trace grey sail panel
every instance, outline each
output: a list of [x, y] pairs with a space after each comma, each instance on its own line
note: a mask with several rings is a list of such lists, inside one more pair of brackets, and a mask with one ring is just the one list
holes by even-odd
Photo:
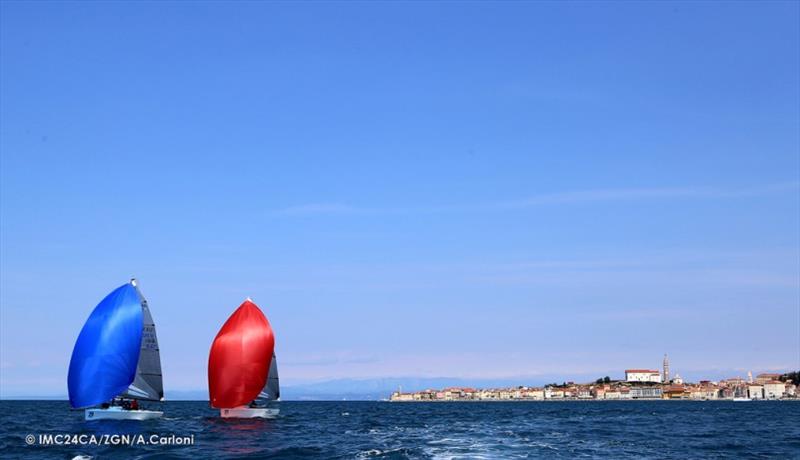
[[279, 400], [280, 396], [279, 379], [277, 361], [275, 354], [273, 354], [268, 374], [266, 383], [259, 396], [260, 399], [271, 401]]
[[143, 320], [142, 339], [139, 360], [137, 366], [136, 376], [133, 382], [123, 395], [134, 399], [158, 401], [163, 399], [163, 387], [160, 354], [155, 325], [147, 303], [135, 283], [134, 283], [141, 302], [143, 313]]

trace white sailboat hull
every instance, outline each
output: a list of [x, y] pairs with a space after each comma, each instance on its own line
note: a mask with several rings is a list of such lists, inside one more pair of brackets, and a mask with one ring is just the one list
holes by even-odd
[[220, 414], [222, 418], [276, 418], [279, 413], [279, 409], [275, 408], [252, 408], [243, 406], [241, 407], [226, 409], [220, 409]]
[[163, 416], [163, 412], [159, 411], [143, 410], [127, 410], [114, 406], [116, 407], [86, 409], [85, 414], [85, 420], [147, 420], [159, 418]]
[[751, 398], [743, 397], [737, 397], [733, 398], [734, 403], [735, 402], [744, 402], [751, 401]]

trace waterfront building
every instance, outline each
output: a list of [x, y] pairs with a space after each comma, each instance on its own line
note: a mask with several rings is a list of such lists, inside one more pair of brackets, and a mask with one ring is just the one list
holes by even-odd
[[767, 399], [777, 399], [782, 398], [785, 392], [786, 386], [783, 382], [777, 380], [773, 380], [767, 382], [763, 384], [764, 398]]
[[685, 386], [681, 384], [673, 384], [666, 387], [663, 391], [662, 397], [665, 399], [686, 399], [689, 395], [689, 393]]
[[703, 386], [707, 399], [718, 399], [720, 396], [720, 390], [719, 386], [712, 383]]
[[660, 399], [662, 396], [662, 388], [657, 386], [637, 386], [630, 388], [630, 395], [632, 399]]
[[460, 399], [462, 395], [462, 389], [460, 388], [455, 387], [451, 388], [446, 388], [443, 392], [443, 399], [448, 400], [453, 400]]
[[544, 398], [544, 390], [542, 389], [534, 389], [529, 392], [530, 397], [537, 400], [543, 400]]
[[414, 395], [410, 393], [401, 393], [400, 391], [396, 391], [391, 395], [390, 400], [395, 401], [413, 401], [414, 399]]
[[764, 395], [763, 386], [759, 384], [752, 383], [747, 385], [748, 397], [751, 399], [763, 399]]
[[703, 384], [695, 386], [689, 387], [689, 398], [699, 400], [718, 399], [718, 390], [715, 386], [708, 384]]
[[644, 369], [629, 369], [625, 370], [626, 380], [628, 382], [644, 382], [661, 383], [661, 376], [660, 372], [656, 370]]

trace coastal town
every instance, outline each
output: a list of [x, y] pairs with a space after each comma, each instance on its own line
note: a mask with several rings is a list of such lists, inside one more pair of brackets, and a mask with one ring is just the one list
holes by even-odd
[[774, 373], [761, 373], [754, 376], [749, 371], [746, 378], [736, 377], [717, 381], [701, 380], [695, 383], [685, 382], [679, 374], [670, 375], [669, 360], [665, 354], [662, 370], [644, 369], [626, 369], [624, 380], [613, 380], [608, 377], [600, 378], [590, 383], [565, 382], [561, 384], [554, 383], [540, 387], [521, 386], [508, 388], [479, 389], [466, 387], [452, 387], [439, 390], [429, 389], [413, 392], [396, 391], [388, 398], [394, 402], [457, 401], [541, 401], [574, 400], [732, 400], [740, 401], [755, 400], [775, 400], [798, 399], [797, 387], [800, 382], [800, 373], [794, 372], [786, 374]]

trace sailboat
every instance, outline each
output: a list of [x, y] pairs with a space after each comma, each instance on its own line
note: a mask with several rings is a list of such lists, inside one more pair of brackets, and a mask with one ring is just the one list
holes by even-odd
[[280, 400], [279, 380], [276, 357], [274, 351], [274, 336], [270, 323], [256, 304], [249, 297], [234, 312], [224, 324], [216, 336], [211, 347], [208, 366], [209, 397], [211, 406], [219, 409], [222, 418], [275, 418], [280, 410], [274, 407], [268, 407], [267, 403]]
[[75, 409], [85, 408], [85, 419], [145, 420], [161, 417], [164, 412], [138, 409], [138, 401], [163, 401], [163, 387], [159, 347], [154, 322], [147, 303], [138, 287], [137, 281], [133, 279], [108, 294], [95, 308], [81, 330], [72, 353], [68, 375], [68, 385], [70, 404]]

